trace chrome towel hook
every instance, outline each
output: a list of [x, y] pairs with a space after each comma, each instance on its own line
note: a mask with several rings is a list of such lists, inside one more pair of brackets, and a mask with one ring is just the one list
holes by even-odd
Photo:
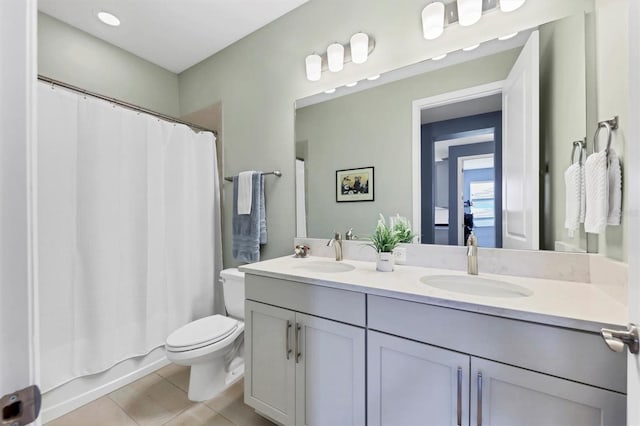
[[598, 127], [595, 133], [594, 138], [594, 149], [595, 153], [600, 151], [598, 144], [598, 137], [600, 132], [603, 128], [607, 130], [607, 145], [605, 151], [608, 159], [608, 157], [611, 145], [612, 135], [612, 131], [618, 129], [619, 123], [618, 115], [613, 118], [613, 119], [601, 121], [598, 123]]
[[583, 165], [583, 153], [585, 152], [586, 144], [586, 137], [585, 140], [579, 140], [575, 141], [572, 143], [573, 145], [570, 162], [571, 165], [575, 163], [575, 154], [577, 149], [579, 149], [579, 163], [577, 163]]

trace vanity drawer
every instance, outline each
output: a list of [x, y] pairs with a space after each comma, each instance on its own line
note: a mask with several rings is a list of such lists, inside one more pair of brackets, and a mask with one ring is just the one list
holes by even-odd
[[251, 300], [334, 320], [362, 327], [366, 327], [366, 294], [332, 288], [306, 284], [298, 282], [255, 275], [246, 272], [245, 277], [245, 298]]
[[615, 353], [609, 350], [598, 334], [527, 322], [430, 305], [377, 296], [368, 296], [368, 328], [375, 330], [415, 340], [421, 342], [528, 369], [619, 392], [626, 393], [626, 353]]

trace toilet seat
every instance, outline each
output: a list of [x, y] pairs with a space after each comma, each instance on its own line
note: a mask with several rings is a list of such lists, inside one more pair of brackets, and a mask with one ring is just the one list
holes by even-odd
[[224, 339], [235, 332], [238, 327], [238, 321], [232, 318], [221, 315], [212, 315], [195, 321], [185, 325], [172, 333], [166, 340], [166, 349], [173, 352], [181, 352], [194, 350], [211, 345]]

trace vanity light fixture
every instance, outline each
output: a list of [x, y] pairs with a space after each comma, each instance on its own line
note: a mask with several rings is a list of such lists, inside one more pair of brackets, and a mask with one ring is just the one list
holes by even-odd
[[445, 8], [444, 3], [438, 1], [429, 4], [422, 10], [422, 21], [423, 35], [425, 39], [430, 40], [438, 38], [444, 32]]
[[349, 83], [345, 84], [346, 87], [353, 87], [357, 85], [358, 83], [358, 81], [356, 81]]
[[366, 33], [358, 32], [352, 36], [350, 40], [351, 58], [352, 62], [356, 64], [361, 64], [367, 61], [368, 56], [369, 46], [369, 37]]
[[515, 33], [508, 34], [504, 36], [498, 37], [498, 41], [499, 40], [503, 41], [508, 40], [514, 37], [519, 33], [517, 32], [513, 32]]
[[369, 77], [367, 77], [367, 80], [373, 81], [378, 79], [382, 76], [379, 74], [375, 74], [377, 75], [373, 75]]
[[375, 43], [374, 38], [363, 32], [358, 32], [352, 35], [348, 44], [333, 43], [328, 46], [326, 53], [322, 55], [314, 54], [308, 55], [305, 59], [305, 68], [308, 81], [317, 81], [321, 79], [322, 72], [328, 70], [332, 72], [339, 72], [344, 68], [344, 64], [351, 62], [355, 64], [361, 64], [367, 61], [369, 54], [375, 49]]
[[482, 0], [457, 0], [458, 21], [461, 26], [470, 26], [478, 22], [482, 15]]
[[344, 46], [338, 43], [333, 43], [327, 47], [327, 51], [328, 67], [331, 72], [338, 72], [342, 70], [344, 65]]
[[321, 67], [322, 59], [319, 55], [315, 54], [311, 54], [305, 58], [306, 72], [307, 79], [310, 81], [316, 81], [320, 80], [321, 76]]
[[526, 0], [500, 0], [500, 8], [502, 12], [510, 12], [515, 10], [519, 8], [524, 4]]
[[120, 25], [120, 21], [119, 18], [109, 12], [101, 11], [97, 13], [97, 15], [98, 19], [102, 22], [107, 25], [116, 27]]
[[474, 50], [480, 46], [479, 42], [478, 44], [477, 44], [463, 48], [462, 50], [465, 51], [470, 51]]
[[445, 53], [431, 58], [432, 60], [436, 61], [444, 59], [447, 55], [447, 53]]

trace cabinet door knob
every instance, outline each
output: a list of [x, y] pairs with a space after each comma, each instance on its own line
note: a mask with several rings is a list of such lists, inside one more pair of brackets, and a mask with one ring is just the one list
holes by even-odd
[[629, 324], [628, 329], [624, 331], [601, 328], [601, 334], [606, 343], [611, 350], [617, 352], [621, 352], [624, 350], [624, 346], [627, 345], [630, 353], [634, 354], [638, 354], [640, 349], [639, 336], [638, 328], [634, 324]]

